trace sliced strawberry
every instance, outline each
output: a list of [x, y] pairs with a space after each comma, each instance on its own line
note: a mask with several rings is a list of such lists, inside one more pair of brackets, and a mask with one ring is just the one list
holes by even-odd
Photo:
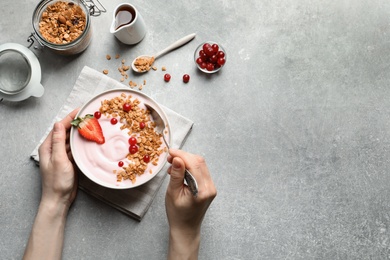
[[78, 127], [78, 131], [84, 138], [88, 140], [93, 141], [99, 144], [103, 144], [105, 142], [105, 138], [104, 138], [102, 129], [99, 122], [93, 115], [89, 114], [87, 114], [84, 118], [80, 117], [79, 117], [75, 119], [71, 122], [72, 125]]

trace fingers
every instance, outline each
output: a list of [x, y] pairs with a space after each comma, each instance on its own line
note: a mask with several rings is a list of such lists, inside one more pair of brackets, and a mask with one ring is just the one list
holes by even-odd
[[[65, 131], [69, 130], [71, 126], [71, 122], [75, 117], [79, 110], [79, 108], [78, 108], [76, 109], [75, 109], [71, 112], [63, 119], [59, 122], [54, 125], [53, 129], [48, 135], [42, 144], [39, 148], [39, 158], [40, 156], [41, 163], [45, 163], [45, 160], [50, 158], [54, 148], [52, 143], [54, 138], [56, 141], [56, 148], [61, 150], [61, 156], [64, 154], [62, 148], [63, 137], [62, 134], [64, 133], [66, 134], [65, 139], [69, 138], [68, 137], [68, 133], [65, 133]], [[53, 137], [53, 133], [54, 133], [56, 126], [57, 128], [56, 136]], [[57, 124], [61, 124], [62, 126], [57, 125]], [[67, 149], [66, 147], [65, 152]]]
[[168, 189], [174, 193], [179, 193], [183, 188], [185, 165], [182, 159], [178, 157], [177, 157], [172, 160], [172, 164], [170, 168], [169, 169], [170, 177], [170, 181], [168, 185]]
[[53, 128], [51, 137], [52, 151], [51, 150], [54, 161], [55, 160], [57, 159], [60, 160], [64, 158], [67, 157], [66, 144], [66, 133], [65, 128], [63, 124], [59, 122], [58, 122], [56, 123], [55, 123]]
[[47, 160], [48, 159], [50, 158], [51, 150], [52, 131], [51, 131], [41, 145], [38, 150], [40, 163], [41, 164], [43, 165], [46, 164]]
[[69, 155], [70, 153], [69, 143], [67, 143], [67, 141], [69, 137], [69, 131], [68, 131], [71, 127], [71, 122], [73, 121], [77, 114], [80, 108], [76, 108], [66, 116], [59, 122], [54, 125], [52, 133], [52, 153], [53, 155], [58, 157], [60, 160], [66, 157], [68, 157], [68, 159], [71, 159]]
[[173, 149], [169, 150], [170, 155], [168, 158], [168, 162], [173, 163], [176, 159], [180, 158], [184, 163], [184, 167], [190, 171], [197, 181], [199, 190], [199, 194], [203, 193], [207, 197], [215, 197], [216, 193], [216, 190], [212, 179], [205, 161], [203, 157], [185, 152], [181, 150]]
[[184, 151], [175, 149], [170, 149], [169, 151], [170, 155], [168, 158], [168, 162], [172, 163], [173, 158], [179, 157], [184, 161], [185, 165], [186, 168], [192, 173], [196, 175], [202, 174], [202, 175], [206, 175], [201, 177], [205, 178], [204, 177], [210, 178], [210, 175], [205, 162], [204, 158], [200, 156], [188, 153]]
[[70, 129], [71, 125], [71, 121], [73, 121], [77, 114], [79, 110], [79, 108], [74, 109], [72, 112], [71, 112], [63, 119], [60, 121], [64, 126], [66, 130]]

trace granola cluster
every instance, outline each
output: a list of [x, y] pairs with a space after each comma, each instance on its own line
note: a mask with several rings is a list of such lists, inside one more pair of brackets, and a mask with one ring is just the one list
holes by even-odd
[[[134, 154], [128, 153], [126, 158], [132, 163], [125, 165], [119, 170], [113, 170], [118, 182], [129, 179], [134, 183], [137, 175], [139, 176], [145, 173], [147, 169], [148, 163], [150, 163], [157, 167], [159, 157], [162, 153], [167, 151], [167, 147], [161, 148], [162, 142], [162, 135], [155, 131], [155, 123], [151, 120], [150, 111], [139, 107], [140, 102], [137, 98], [133, 99], [131, 95], [127, 95], [123, 92], [121, 95], [112, 99], [102, 101], [100, 109], [101, 114], [109, 118], [116, 117], [121, 124], [122, 122], [121, 130], [127, 130], [129, 137], [135, 137], [137, 140], [138, 151]], [[131, 109], [128, 113], [123, 110], [123, 105], [127, 103], [131, 105]], [[144, 159], [145, 155], [149, 156], [151, 162], [145, 162]], [[140, 127], [140, 122], [144, 122], [145, 126], [142, 130]], [[152, 173], [151, 169], [148, 173]]]
[[140, 57], [135, 60], [134, 65], [137, 69], [140, 72], [149, 71], [151, 69], [155, 59], [154, 57], [148, 57], [144, 56], [146, 57]]
[[74, 41], [82, 34], [85, 29], [86, 23], [86, 15], [83, 11], [81, 7], [72, 2], [57, 1], [53, 4], [49, 5], [46, 9], [42, 14], [41, 19], [39, 23], [39, 31], [42, 36], [49, 42], [56, 44], [66, 44]]

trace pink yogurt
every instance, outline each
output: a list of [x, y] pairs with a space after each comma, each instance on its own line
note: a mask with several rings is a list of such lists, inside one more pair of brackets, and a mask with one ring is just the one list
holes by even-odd
[[[118, 161], [123, 161], [125, 166], [134, 162], [127, 159], [126, 157], [129, 152], [129, 145], [128, 140], [130, 137], [127, 129], [121, 130], [122, 123], [118, 122], [116, 125], [112, 125], [109, 118], [102, 114], [99, 122], [102, 128], [105, 139], [105, 144], [100, 144], [84, 139], [75, 128], [72, 129], [71, 140], [71, 147], [73, 155], [77, 164], [83, 173], [89, 178], [95, 182], [103, 186], [116, 189], [122, 189], [136, 187], [152, 179], [161, 169], [166, 161], [167, 153], [162, 153], [159, 157], [158, 165], [154, 166], [152, 163], [148, 163], [148, 167], [143, 175], [137, 176], [134, 184], [129, 180], [124, 180], [117, 182], [116, 174], [112, 171], [121, 169], [118, 165]], [[126, 89], [113, 90], [100, 94], [85, 105], [79, 112], [78, 116], [84, 116], [87, 114], [92, 114], [99, 109], [103, 100], [118, 97], [122, 93], [132, 96], [131, 100], [137, 99], [141, 102], [138, 106], [143, 109], [146, 109], [143, 103], [146, 102], [151, 105], [153, 105], [163, 118], [167, 125], [167, 118], [157, 103], [142, 93]], [[165, 134], [167, 139], [170, 140], [170, 133]], [[164, 149], [164, 144], [160, 148]]]

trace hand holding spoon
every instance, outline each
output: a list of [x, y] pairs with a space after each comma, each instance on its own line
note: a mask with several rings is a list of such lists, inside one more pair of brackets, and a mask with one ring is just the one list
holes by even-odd
[[153, 62], [159, 57], [187, 43], [193, 39], [197, 35], [194, 33], [189, 35], [188, 35], [180, 39], [167, 47], [154, 55], [150, 56], [151, 55], [143, 55], [139, 56], [135, 59], [133, 61], [131, 64], [132, 70], [139, 73], [143, 73], [149, 71], [152, 66]]

